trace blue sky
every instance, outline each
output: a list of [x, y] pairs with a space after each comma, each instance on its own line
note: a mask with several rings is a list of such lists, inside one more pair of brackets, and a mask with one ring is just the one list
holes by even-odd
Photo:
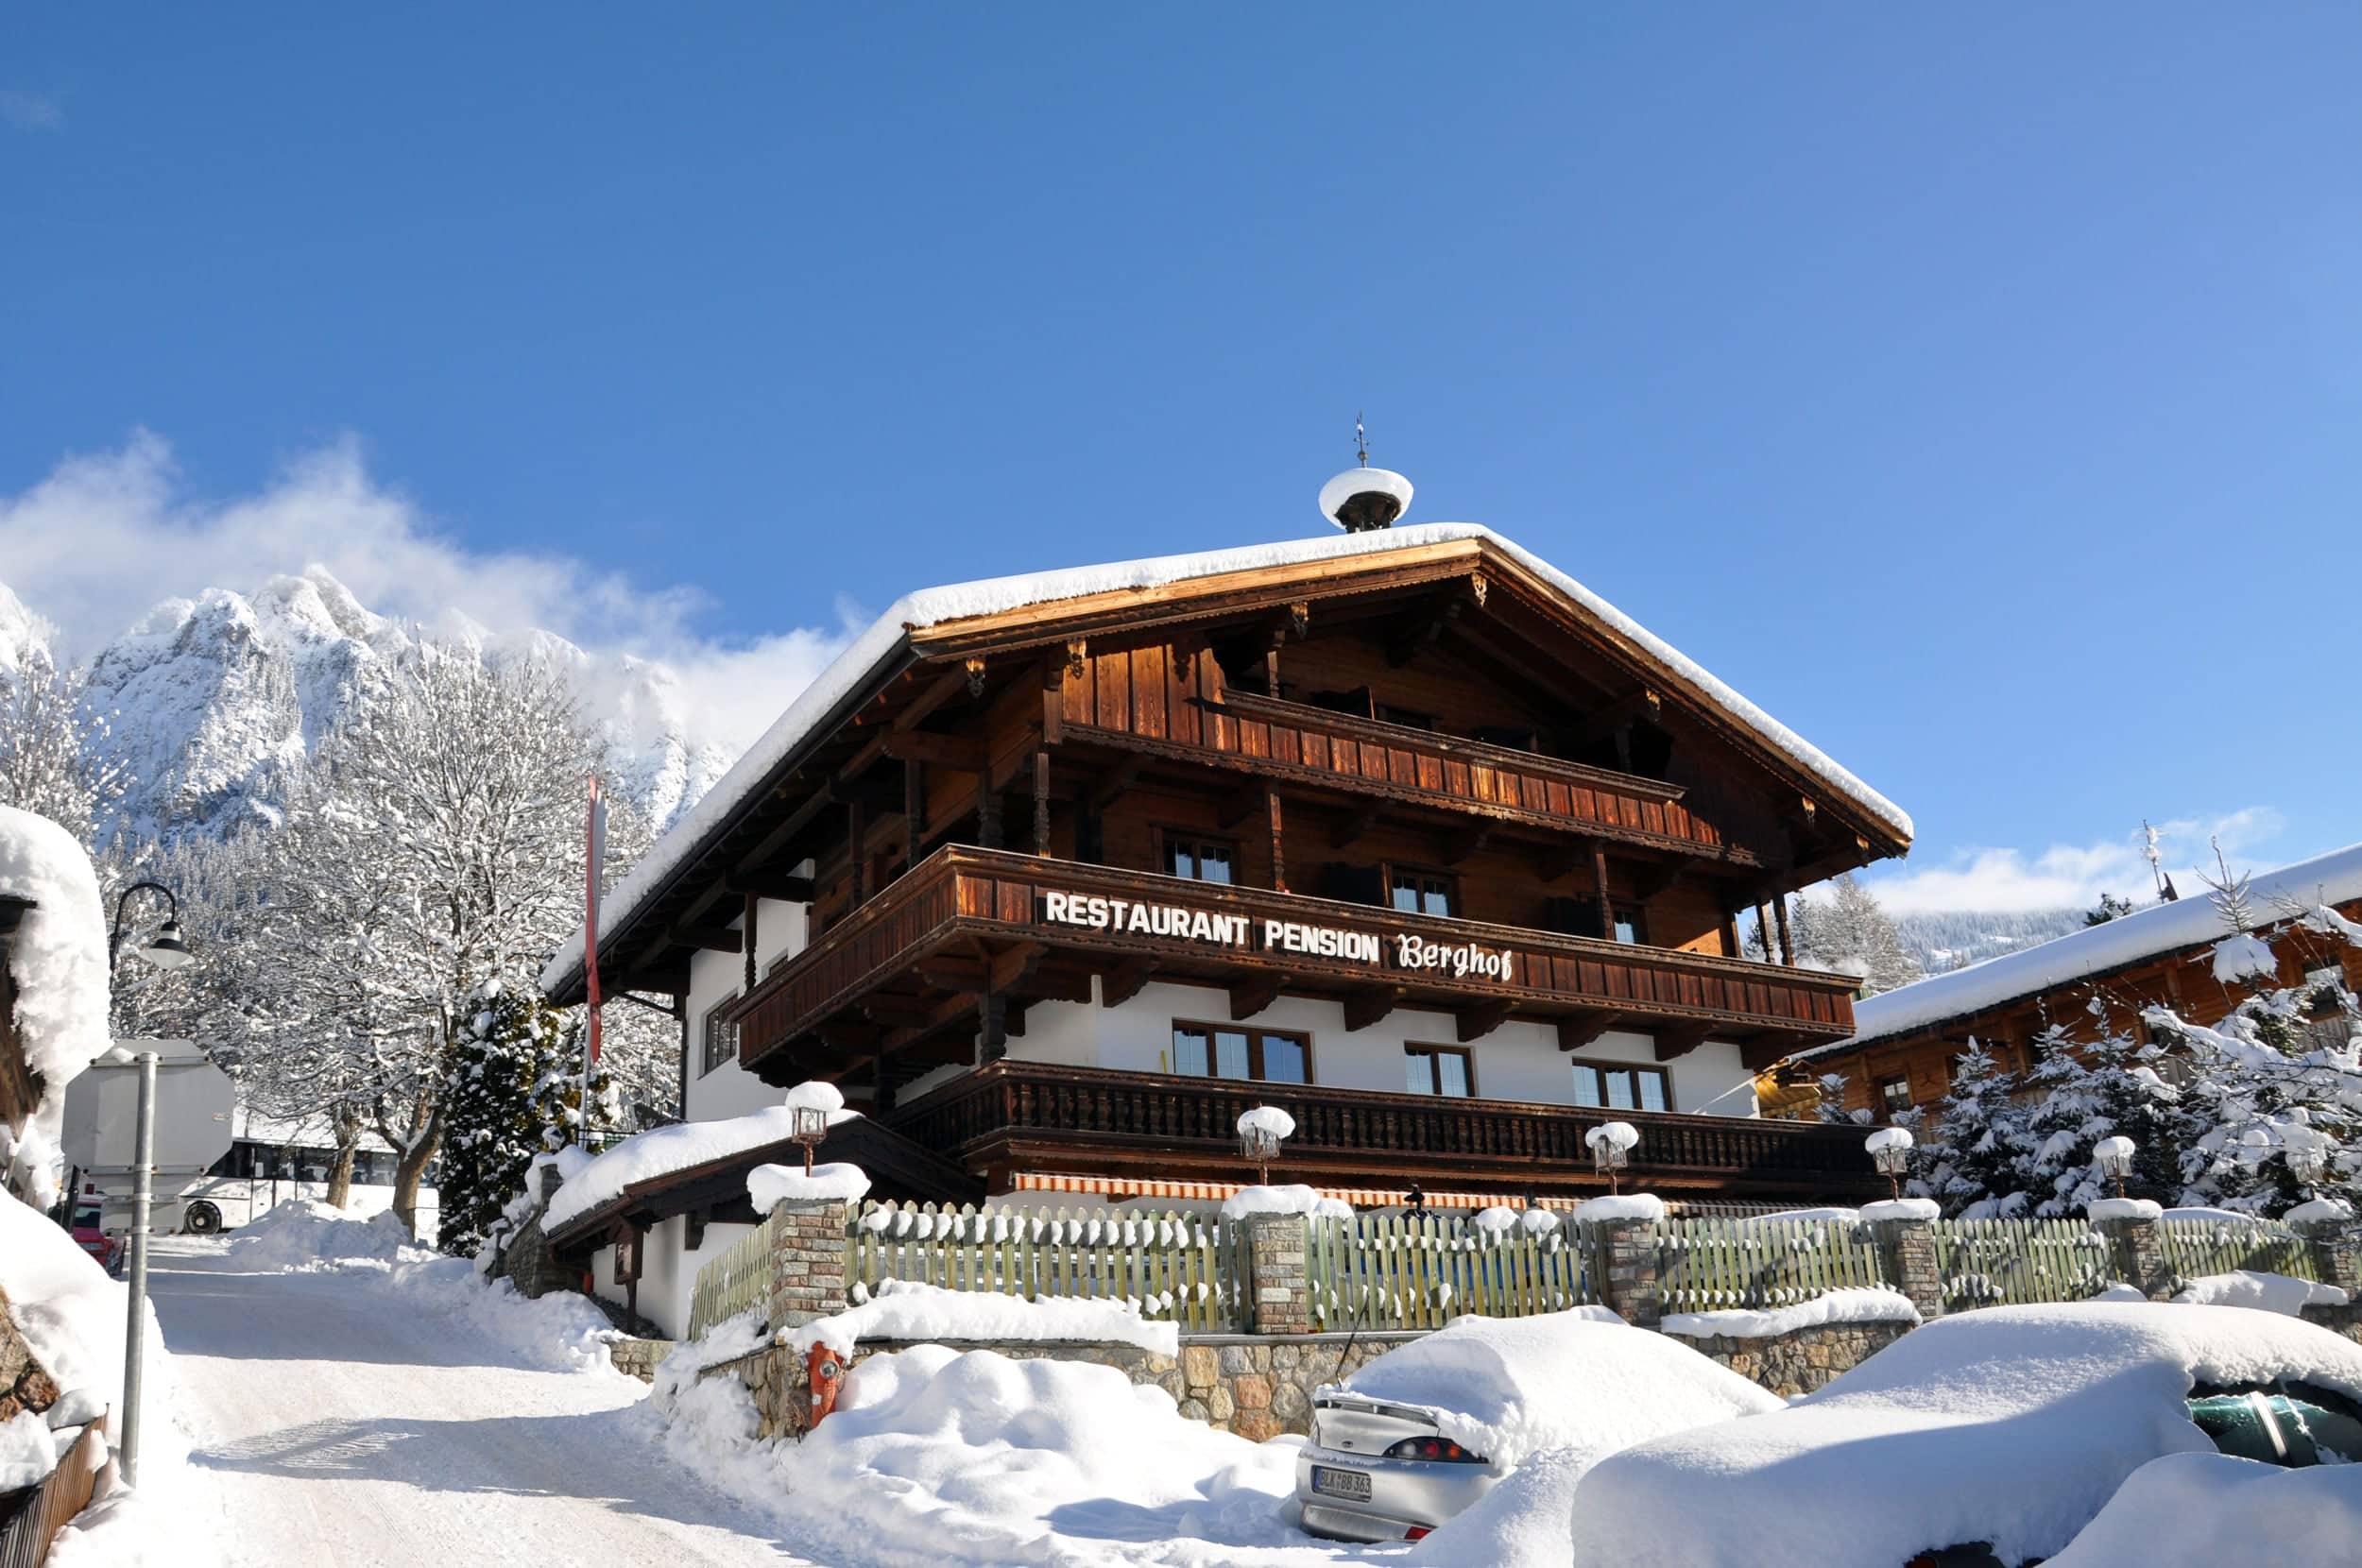
[[2039, 8], [412, 8], [22, 13], [1, 56], [0, 578], [76, 636], [102, 636], [148, 599], [326, 560], [376, 605], [426, 615], [438, 601], [676, 657], [745, 706], [772, 709], [855, 612], [916, 583], [1319, 531], [1311, 499], [1367, 409], [1375, 456], [1418, 482], [1414, 519], [1482, 520], [1540, 550], [1748, 692], [1917, 815], [1922, 847], [1888, 885], [1901, 901], [2023, 903], [2135, 882], [2131, 844], [2142, 817], [2181, 825], [2186, 860], [2215, 824], [2256, 865], [2362, 839], [2353, 644], [2362, 431], [2362, 9], [2289, 4]]

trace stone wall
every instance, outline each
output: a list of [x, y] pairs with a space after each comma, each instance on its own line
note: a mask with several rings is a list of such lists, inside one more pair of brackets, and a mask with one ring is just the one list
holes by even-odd
[[2362, 1345], [2362, 1304], [2340, 1306], [2308, 1305], [2302, 1309], [2302, 1317], [2307, 1321], [2326, 1328]]
[[1783, 1398], [1813, 1392], [1916, 1327], [1906, 1321], [1823, 1324], [1772, 1337], [1683, 1338], [1684, 1343]]
[[633, 1337], [611, 1340], [608, 1345], [609, 1358], [616, 1370], [644, 1382], [653, 1383], [656, 1368], [675, 1348], [675, 1340]]

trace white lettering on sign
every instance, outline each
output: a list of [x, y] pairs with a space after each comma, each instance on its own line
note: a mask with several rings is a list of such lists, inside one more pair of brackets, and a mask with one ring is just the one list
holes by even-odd
[[1380, 957], [1379, 940], [1374, 933], [1266, 919], [1263, 923], [1263, 945], [1266, 950], [1294, 952], [1376, 964]]
[[1512, 954], [1510, 949], [1489, 949], [1476, 944], [1443, 945], [1412, 933], [1399, 933], [1396, 937], [1396, 965], [1406, 969], [1448, 969], [1455, 979], [1470, 976], [1505, 980], [1510, 978]]
[[1142, 934], [1239, 946], [1247, 946], [1251, 933], [1248, 917], [1111, 897], [1087, 896], [1058, 892], [1043, 894], [1043, 918], [1050, 922], [1127, 934]]

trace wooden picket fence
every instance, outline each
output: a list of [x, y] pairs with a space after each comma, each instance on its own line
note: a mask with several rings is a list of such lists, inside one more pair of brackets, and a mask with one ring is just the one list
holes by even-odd
[[1587, 1239], [1579, 1229], [1560, 1222], [1538, 1232], [1522, 1224], [1488, 1230], [1469, 1217], [1393, 1213], [1309, 1221], [1307, 1270], [1315, 1329], [1332, 1331], [1435, 1328], [1456, 1316], [1523, 1317], [1556, 1311], [1599, 1300]]
[[1666, 1220], [1659, 1224], [1659, 1287], [1666, 1312], [1694, 1312], [1737, 1308], [1759, 1309], [1793, 1304], [1840, 1288], [1889, 1285], [1881, 1256], [1869, 1225], [1840, 1219], [1686, 1218]]
[[2319, 1269], [2316, 1253], [2306, 1240], [2283, 1225], [2268, 1222], [2193, 1218], [2165, 1219], [2159, 1225], [2160, 1242], [2169, 1267], [2184, 1279], [2245, 1270], [2275, 1273], [2319, 1282]]
[[2116, 1276], [2116, 1262], [2107, 1238], [2080, 1219], [1992, 1219], [1938, 1220], [1931, 1228], [1948, 1312], [1985, 1306], [2080, 1302], [2098, 1295]]
[[1239, 1292], [1246, 1272], [1243, 1256], [1229, 1255], [1243, 1245], [1243, 1227], [1234, 1236], [1211, 1217], [1174, 1211], [1001, 1208], [934, 1204], [904, 1205], [867, 1202], [854, 1218], [848, 1233], [847, 1291], [855, 1302], [865, 1300], [884, 1279], [904, 1280], [957, 1290], [988, 1291], [1033, 1299], [1066, 1298], [1123, 1302], [1150, 1320], [1173, 1321], [1186, 1332], [1222, 1332], [1241, 1325]]
[[693, 1284], [689, 1338], [701, 1338], [710, 1328], [746, 1310], [767, 1307], [772, 1281], [774, 1227], [781, 1217], [776, 1212], [747, 1235], [701, 1267]]

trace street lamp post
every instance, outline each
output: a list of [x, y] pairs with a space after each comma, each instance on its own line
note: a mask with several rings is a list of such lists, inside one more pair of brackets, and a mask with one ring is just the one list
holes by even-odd
[[1900, 1182], [1908, 1172], [1914, 1139], [1907, 1129], [1887, 1126], [1874, 1132], [1866, 1140], [1866, 1147], [1878, 1172], [1889, 1177], [1892, 1198], [1898, 1201], [1901, 1197]]
[[2120, 1200], [2125, 1197], [2125, 1179], [2130, 1174], [2137, 1149], [2133, 1140], [2121, 1134], [2099, 1139], [2095, 1146], [2095, 1161], [2103, 1176], [2113, 1179], [2116, 1197]]

